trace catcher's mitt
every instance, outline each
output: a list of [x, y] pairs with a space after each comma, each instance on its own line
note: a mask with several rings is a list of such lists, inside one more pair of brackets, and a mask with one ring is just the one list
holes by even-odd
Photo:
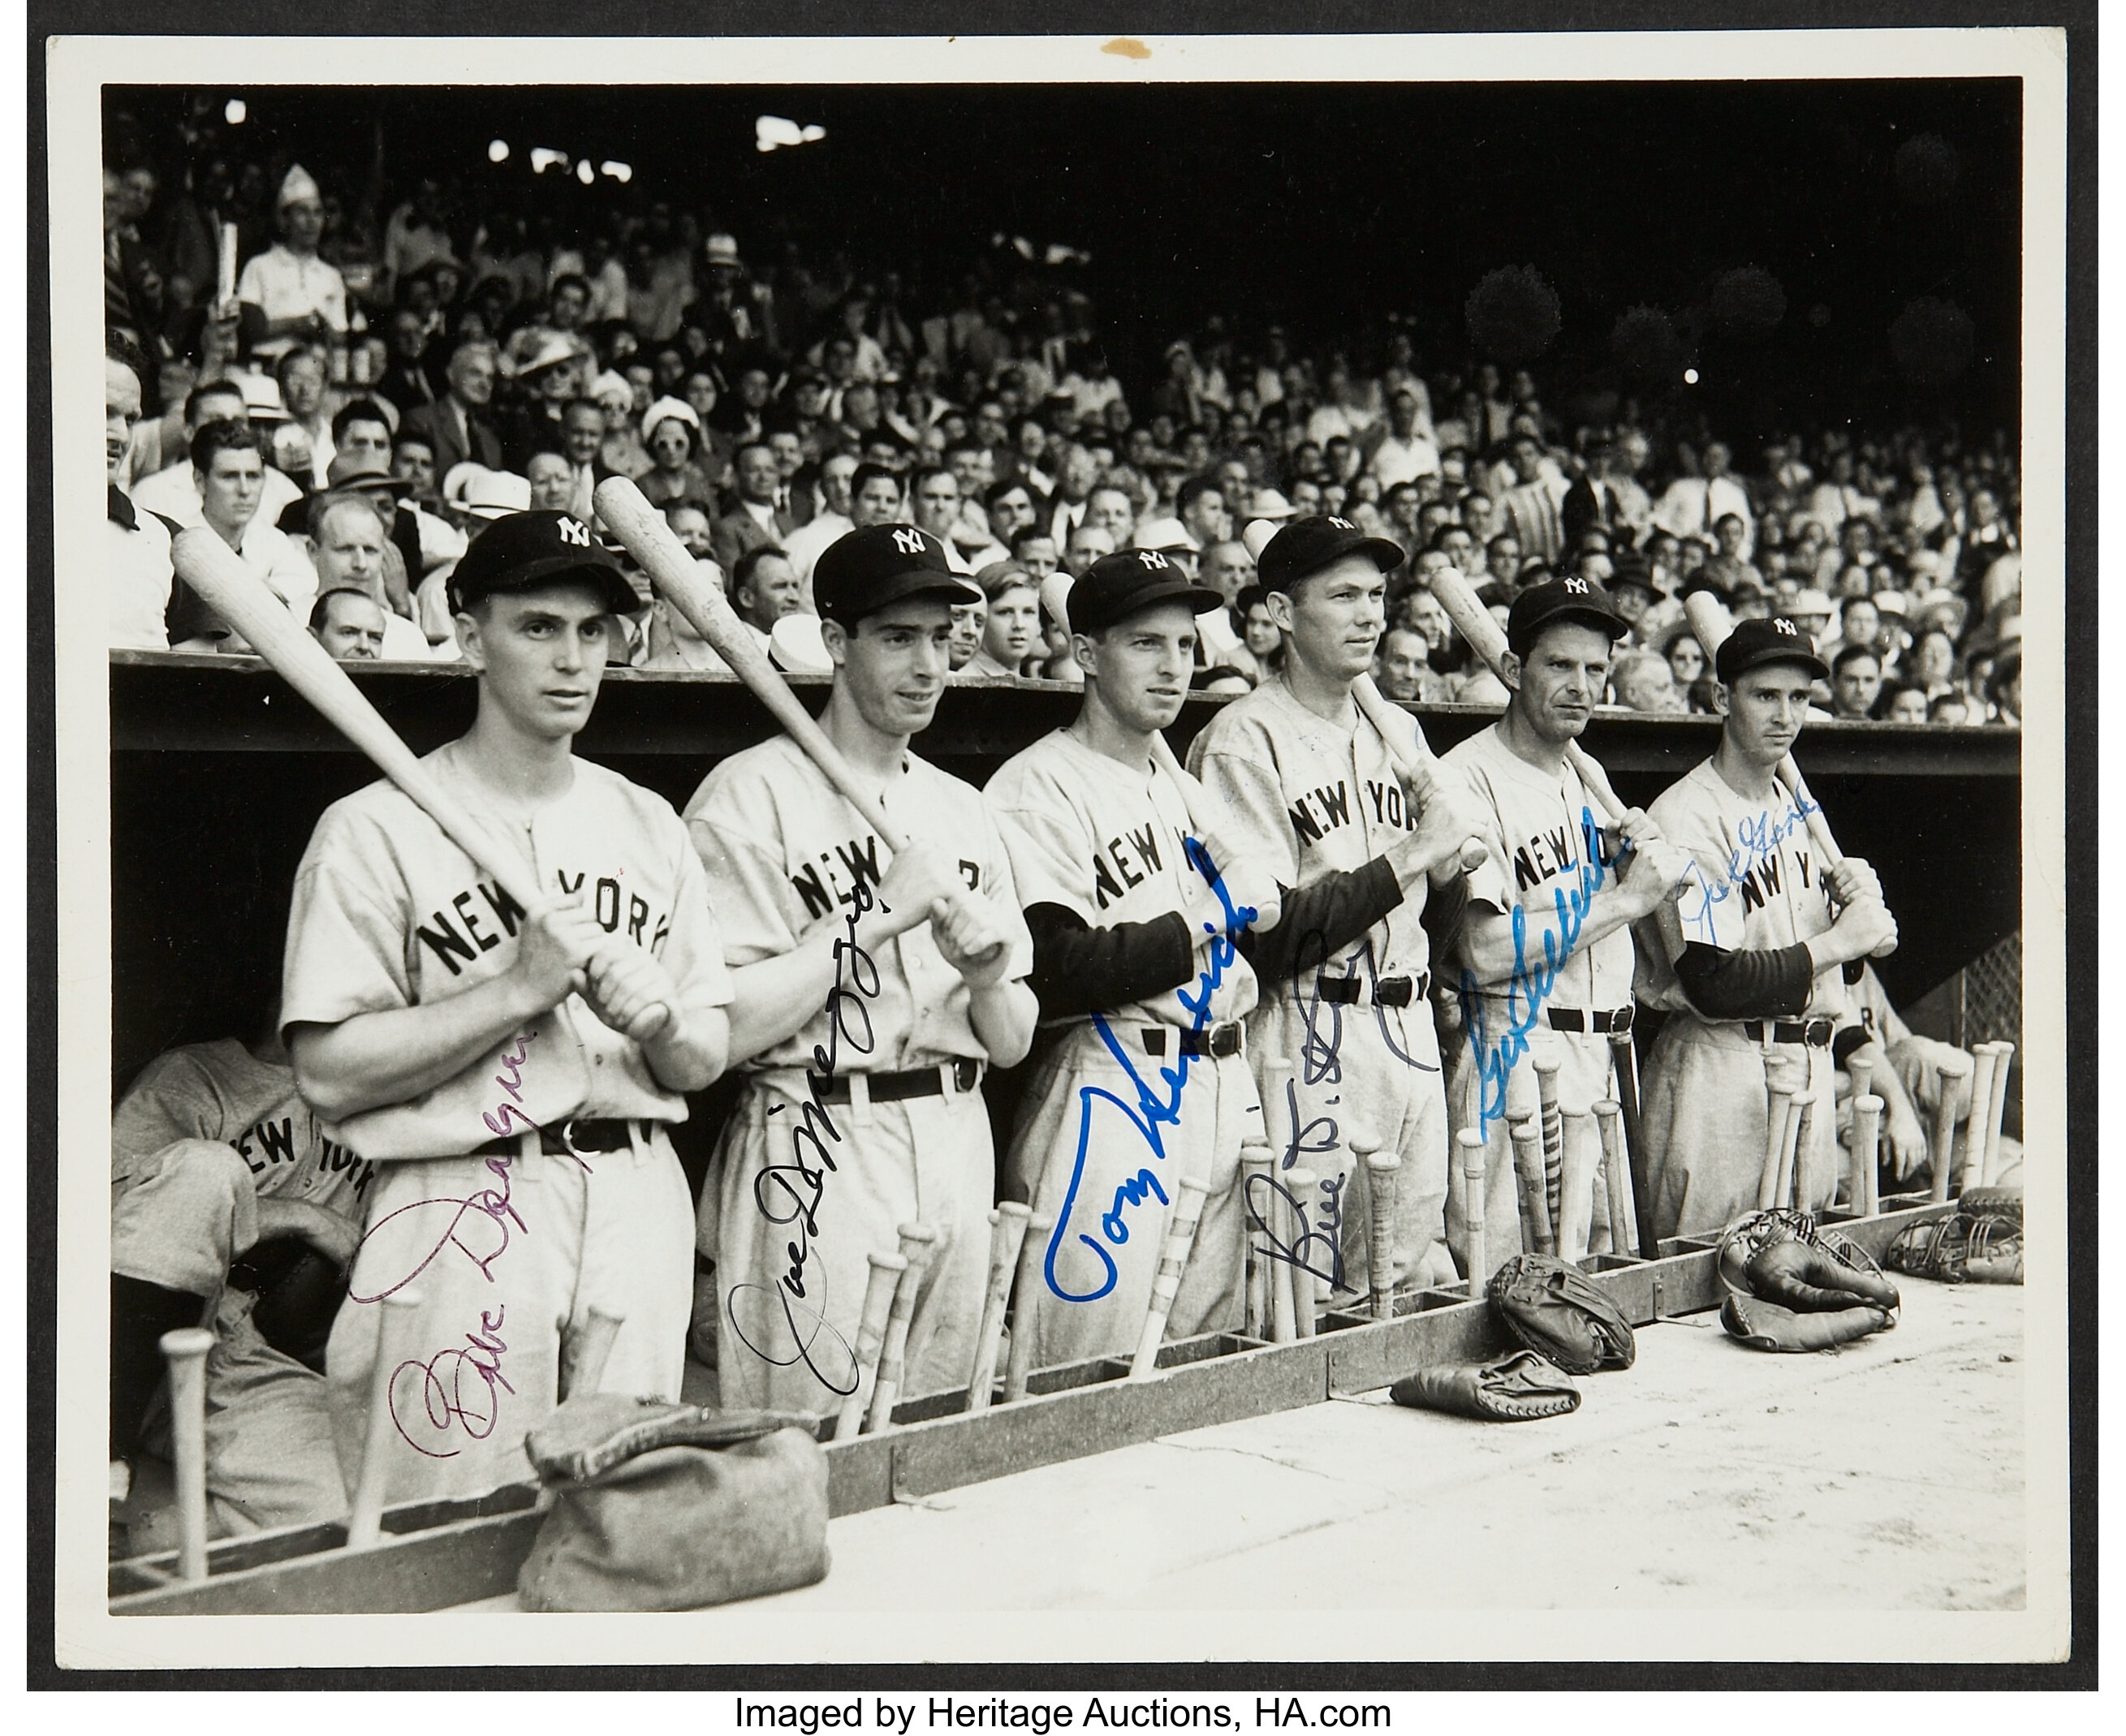
[[1906, 1227], [1887, 1251], [1885, 1262], [1893, 1271], [1951, 1283], [1973, 1281], [2019, 1284], [2024, 1280], [2022, 1199], [2020, 1189], [1973, 1189], [1963, 1195], [1954, 1214]]
[[1507, 1330], [1522, 1346], [1571, 1375], [1589, 1375], [1604, 1369], [1629, 1369], [1635, 1357], [1637, 1345], [1629, 1323], [1609, 1297], [1576, 1267], [1554, 1256], [1524, 1252], [1509, 1260], [1492, 1276], [1487, 1294]]
[[1533, 1352], [1519, 1350], [1488, 1363], [1423, 1368], [1393, 1385], [1389, 1395], [1396, 1403], [1410, 1408], [1432, 1409], [1482, 1420], [1512, 1422], [1568, 1414], [1578, 1409], [1581, 1396], [1569, 1380], [1552, 1370]]
[[1753, 1349], [1776, 1352], [1829, 1349], [1894, 1325], [1899, 1293], [1862, 1249], [1843, 1237], [1820, 1233], [1812, 1215], [1782, 1208], [1749, 1214], [1729, 1227], [1720, 1244], [1717, 1267], [1727, 1293], [1722, 1309], [1722, 1323], [1731, 1335]]

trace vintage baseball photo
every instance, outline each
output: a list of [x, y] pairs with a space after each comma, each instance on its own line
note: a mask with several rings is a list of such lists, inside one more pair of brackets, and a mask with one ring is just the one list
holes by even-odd
[[[56, 1624], [61, 1667], [1585, 1659], [2047, 1662], [2068, 1652], [2064, 819], [2066, 35], [2032, 29], [1495, 36], [639, 40], [54, 37], [47, 57], [54, 574], [61, 910]], [[103, 477], [86, 410], [102, 377]]]

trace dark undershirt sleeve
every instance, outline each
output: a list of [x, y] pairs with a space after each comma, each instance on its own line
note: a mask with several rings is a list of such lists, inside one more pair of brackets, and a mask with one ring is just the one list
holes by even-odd
[[1833, 1059], [1837, 1066], [1844, 1068], [1854, 1050], [1872, 1040], [1872, 1034], [1864, 1027], [1855, 1024], [1838, 1031], [1834, 1036], [1831, 1046]]
[[1193, 950], [1185, 918], [1175, 911], [1150, 922], [1123, 923], [1105, 929], [1093, 929], [1079, 915], [1057, 904], [1044, 903], [1028, 907], [1024, 916], [1033, 942], [1033, 965], [1029, 979], [1043, 1020], [1075, 1017], [1115, 1009], [1183, 984], [1194, 975]]
[[1805, 943], [1781, 949], [1727, 951], [1695, 941], [1688, 943], [1675, 966], [1675, 976], [1699, 1014], [1713, 1020], [1792, 1017], [1804, 1012], [1812, 995], [1813, 975], [1809, 952]]
[[1277, 927], [1264, 932], [1249, 932], [1237, 943], [1263, 984], [1287, 979], [1315, 965], [1363, 935], [1403, 901], [1403, 893], [1391, 866], [1384, 857], [1377, 857], [1355, 870], [1328, 874], [1297, 889], [1279, 888], [1283, 908]]

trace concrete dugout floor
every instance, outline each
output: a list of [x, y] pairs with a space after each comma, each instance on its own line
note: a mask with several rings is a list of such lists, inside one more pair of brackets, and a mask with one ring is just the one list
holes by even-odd
[[[1580, 1380], [1584, 1403], [1575, 1415], [1518, 1425], [1488, 1424], [1394, 1407], [1384, 1391], [1168, 1437], [833, 1521], [831, 1573], [821, 1584], [744, 1607], [816, 1611], [1528, 1607], [1987, 1610], [2023, 1607], [2024, 1544], [2023, 1290], [1906, 1281], [1899, 1326], [1837, 1352], [1779, 1356], [1750, 1352], [1725, 1336], [1712, 1312], [1640, 1330], [1635, 1367]], [[466, 1607], [513, 1608], [513, 1595]]]

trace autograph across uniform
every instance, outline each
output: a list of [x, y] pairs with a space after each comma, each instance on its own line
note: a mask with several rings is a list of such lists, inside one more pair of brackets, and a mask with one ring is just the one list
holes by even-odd
[[[909, 1333], [903, 1391], [910, 1398], [965, 1384], [973, 1361], [986, 1276], [995, 1168], [991, 1130], [980, 1087], [987, 1056], [969, 1021], [967, 984], [942, 955], [927, 921], [870, 953], [844, 953], [835, 997], [794, 1034], [745, 1064], [745, 1088], [723, 1130], [700, 1212], [698, 1247], [718, 1265], [720, 1402], [820, 1415], [856, 1385], [853, 1352], [871, 1253], [894, 1252], [900, 1223], [924, 1222], [943, 1238], [924, 1275]], [[685, 818], [711, 880], [728, 964], [735, 969], [791, 950], [819, 923], [841, 928], [879, 883], [883, 847], [853, 808], [789, 737], [780, 736], [718, 764], [687, 804]], [[1006, 852], [977, 790], [909, 754], [882, 797], [885, 809], [909, 834], [955, 850], [966, 885], [993, 905], [1009, 940], [1014, 977], [1030, 968], [1031, 952]], [[813, 1113], [815, 1050], [832, 1059]]]

